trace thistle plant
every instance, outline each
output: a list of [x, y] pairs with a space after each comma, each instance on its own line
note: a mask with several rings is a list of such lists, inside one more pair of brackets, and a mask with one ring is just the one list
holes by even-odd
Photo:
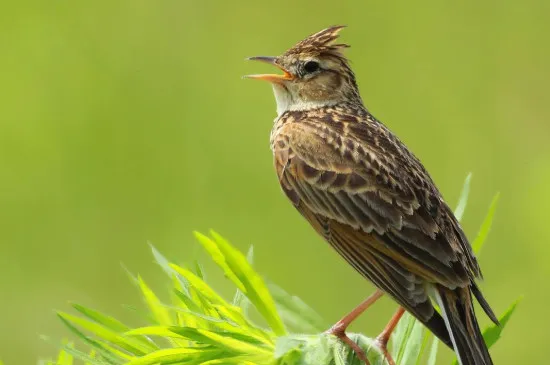
[[[297, 297], [266, 281], [253, 267], [253, 249], [244, 255], [216, 232], [211, 231], [209, 235], [195, 233], [197, 240], [236, 289], [232, 300], [225, 299], [206, 282], [202, 267], [196, 263], [193, 268], [176, 265], [151, 246], [153, 256], [171, 283], [170, 302], [164, 304], [141, 276], [129, 276], [139, 289], [148, 310], [148, 323], [138, 327], [131, 327], [112, 317], [78, 304], [71, 304], [77, 314], [58, 312], [59, 318], [78, 339], [78, 345], [68, 342], [63, 342], [56, 360], [42, 360], [41, 364], [73, 365], [77, 363], [89, 365], [137, 365], [194, 364], [215, 365], [219, 364], [328, 365], [360, 365], [361, 363], [350, 349], [333, 336], [322, 332], [329, 327], [314, 310]], [[406, 313], [391, 338], [391, 353], [398, 365], [436, 365], [438, 342], [416, 319]], [[500, 317], [500, 326], [491, 325], [482, 333], [489, 348], [496, 343], [518, 303], [518, 298]], [[365, 351], [372, 365], [387, 364], [373, 340], [361, 334], [348, 334]], [[481, 249], [490, 230], [498, 199], [497, 193], [472, 245], [477, 253]], [[472, 176], [467, 176], [455, 214], [460, 220], [465, 210]], [[261, 321], [252, 321], [250, 314], [256, 312]]]

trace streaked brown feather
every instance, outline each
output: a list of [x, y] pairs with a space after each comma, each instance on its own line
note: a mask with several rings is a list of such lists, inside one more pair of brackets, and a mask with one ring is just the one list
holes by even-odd
[[417, 306], [429, 304], [424, 286], [426, 282], [452, 288], [468, 286], [473, 278], [479, 275], [479, 268], [458, 224], [443, 201], [437, 189], [420, 163], [389, 131], [366, 112], [351, 112], [335, 107], [327, 107], [319, 110], [302, 111], [297, 119], [290, 112], [279, 119], [272, 135], [272, 144], [277, 172], [285, 193], [313, 226], [360, 272], [399, 301], [405, 307], [419, 317], [433, 315], [433, 310]]

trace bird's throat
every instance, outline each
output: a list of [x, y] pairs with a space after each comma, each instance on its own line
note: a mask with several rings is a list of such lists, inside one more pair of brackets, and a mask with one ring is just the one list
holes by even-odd
[[279, 84], [273, 83], [273, 89], [277, 106], [277, 113], [278, 117], [288, 111], [300, 111], [317, 109], [323, 107], [337, 104], [337, 101], [329, 100], [305, 100], [297, 97], [292, 94], [287, 88], [284, 84]]

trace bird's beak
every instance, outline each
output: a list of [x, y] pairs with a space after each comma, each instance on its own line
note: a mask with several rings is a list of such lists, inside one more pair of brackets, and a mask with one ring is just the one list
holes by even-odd
[[242, 76], [245, 78], [256, 79], [268, 81], [274, 83], [280, 83], [286, 81], [292, 80], [295, 78], [292, 74], [276, 63], [276, 57], [262, 56], [257, 56], [253, 57], [249, 57], [247, 60], [251, 60], [258, 61], [271, 64], [283, 71], [283, 75], [277, 74], [258, 74], [248, 75]]

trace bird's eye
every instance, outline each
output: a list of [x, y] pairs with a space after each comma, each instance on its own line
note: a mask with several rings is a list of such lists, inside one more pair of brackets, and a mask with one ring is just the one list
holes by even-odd
[[308, 61], [304, 66], [304, 71], [305, 69], [306, 73], [312, 73], [318, 70], [319, 70], [319, 63], [314, 61]]

